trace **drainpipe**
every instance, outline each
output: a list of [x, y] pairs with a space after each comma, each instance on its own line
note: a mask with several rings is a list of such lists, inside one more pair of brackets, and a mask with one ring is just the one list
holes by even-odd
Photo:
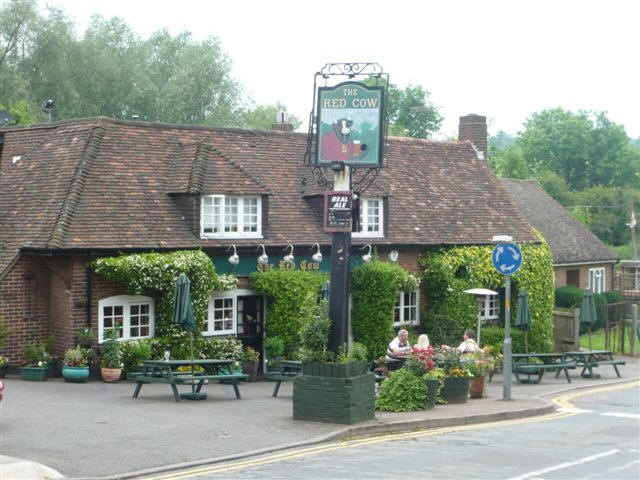
[[[91, 329], [91, 317], [92, 295], [92, 273], [91, 268], [87, 265], [85, 268], [85, 273], [86, 279], [85, 283], [86, 293], [86, 304], [85, 308], [86, 322], [86, 327]], [[92, 258], [90, 254], [89, 261]]]

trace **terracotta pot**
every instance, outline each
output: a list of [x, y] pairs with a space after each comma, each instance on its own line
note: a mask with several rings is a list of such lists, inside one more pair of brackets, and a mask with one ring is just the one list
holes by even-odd
[[486, 397], [485, 390], [486, 379], [485, 375], [480, 377], [474, 377], [470, 379], [469, 386], [469, 390], [470, 398], [474, 399], [478, 399]]
[[101, 370], [101, 374], [104, 381], [107, 382], [114, 383], [119, 381], [121, 374], [121, 368], [105, 368], [104, 366]]

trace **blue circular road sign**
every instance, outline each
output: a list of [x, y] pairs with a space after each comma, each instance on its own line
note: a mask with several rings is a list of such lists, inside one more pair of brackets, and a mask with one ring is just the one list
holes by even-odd
[[512, 275], [518, 270], [522, 262], [522, 254], [518, 246], [514, 243], [506, 243], [502, 244], [498, 244], [492, 252], [492, 262], [498, 273], [505, 275]]

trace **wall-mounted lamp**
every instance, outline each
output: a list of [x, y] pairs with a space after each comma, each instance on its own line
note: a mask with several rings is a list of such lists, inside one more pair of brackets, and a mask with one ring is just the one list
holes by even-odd
[[388, 255], [389, 260], [392, 262], [396, 262], [398, 259], [399, 254], [397, 250], [392, 250]]
[[[319, 242], [314, 244], [317, 248], [317, 252], [316, 253], [312, 255], [312, 260], [317, 263], [321, 263], [323, 258], [323, 256], [320, 250]], [[313, 245], [312, 248], [313, 250]]]
[[262, 254], [257, 258], [257, 263], [263, 265], [269, 264], [268, 263], [268, 257], [266, 254], [265, 248], [263, 244], [260, 244], [258, 248], [256, 249], [259, 250], [261, 246], [262, 250]]
[[228, 261], [233, 265], [238, 265], [239, 261], [239, 257], [237, 254], [235, 245], [232, 245], [226, 249], [229, 251], [233, 248], [233, 253], [232, 255], [228, 257]]
[[285, 247], [284, 251], [286, 251], [290, 246], [291, 248], [291, 252], [287, 255], [284, 256], [283, 259], [286, 264], [293, 264], [294, 262], [294, 258], [293, 251], [294, 247], [291, 244], [286, 247]]
[[359, 248], [362, 250], [368, 247], [368, 252], [362, 256], [362, 260], [366, 263], [370, 262], [372, 258], [371, 252], [372, 248], [370, 244], [367, 244]]

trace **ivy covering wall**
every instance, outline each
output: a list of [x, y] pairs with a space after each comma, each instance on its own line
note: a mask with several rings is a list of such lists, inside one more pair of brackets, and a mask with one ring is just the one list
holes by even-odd
[[173, 306], [176, 280], [181, 273], [186, 273], [191, 283], [191, 295], [194, 316], [200, 332], [207, 315], [208, 303], [212, 293], [235, 287], [237, 281], [234, 277], [216, 274], [213, 262], [203, 251], [177, 251], [169, 253], [154, 253], [136, 254], [96, 259], [90, 264], [95, 273], [101, 276], [124, 286], [131, 295], [146, 295], [154, 298], [156, 317], [156, 336], [177, 335], [176, 327], [172, 324]]
[[265, 321], [265, 333], [267, 337], [280, 337], [284, 342], [285, 355], [290, 357], [300, 349], [300, 334], [305, 323], [317, 310], [317, 297], [324, 282], [328, 279], [328, 275], [317, 273], [295, 270], [273, 270], [251, 273], [250, 285], [254, 291], [269, 298], [269, 304]]
[[[473, 296], [465, 293], [464, 290], [475, 288], [487, 288], [498, 291], [505, 286], [505, 277], [497, 273], [491, 262], [491, 253], [494, 246], [464, 246], [438, 250], [422, 255], [418, 262], [423, 269], [422, 279], [426, 295], [427, 313], [422, 329], [428, 332], [432, 344], [458, 344], [466, 327], [476, 330], [477, 316], [477, 305]], [[529, 351], [547, 352], [553, 349], [553, 332], [552, 313], [554, 301], [554, 282], [551, 251], [539, 232], [534, 232], [542, 243], [519, 245], [522, 251], [523, 259], [520, 269], [512, 277], [511, 326], [516, 316], [518, 290], [522, 287], [528, 291], [532, 325], [528, 337]]]

